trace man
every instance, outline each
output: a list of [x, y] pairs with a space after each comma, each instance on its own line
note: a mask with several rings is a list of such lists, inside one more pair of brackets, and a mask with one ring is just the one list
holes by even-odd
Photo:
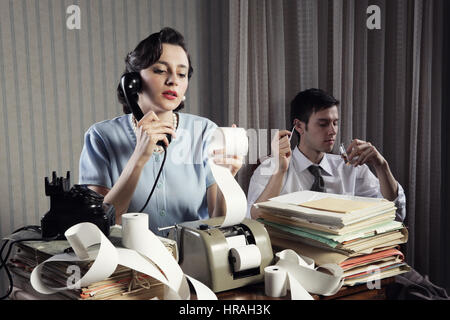
[[[272, 141], [272, 156], [261, 164], [255, 171], [250, 181], [248, 196], [248, 215], [255, 219], [259, 216], [258, 208], [252, 207], [254, 203], [262, 202], [279, 195], [304, 190], [310, 190], [359, 196], [383, 198], [395, 202], [397, 208], [396, 220], [403, 221], [406, 214], [406, 200], [403, 188], [392, 175], [387, 161], [370, 142], [354, 139], [347, 148], [348, 160], [347, 164], [340, 155], [331, 154], [337, 136], [339, 119], [338, 112], [339, 101], [322, 90], [318, 89], [309, 89], [298, 94], [291, 103], [291, 119], [296, 133], [300, 138], [297, 147], [292, 151], [290, 147], [290, 131], [284, 130], [279, 131]], [[372, 166], [376, 173], [376, 177], [370, 170], [368, 165]]]

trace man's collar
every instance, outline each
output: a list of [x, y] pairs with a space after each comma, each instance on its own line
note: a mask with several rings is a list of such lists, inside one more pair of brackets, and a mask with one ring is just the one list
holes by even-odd
[[[300, 148], [296, 147], [295, 148], [293, 152], [293, 157], [295, 161], [298, 168], [299, 172], [301, 172], [308, 169], [309, 166], [314, 165], [299, 149]], [[332, 175], [331, 167], [330, 167], [328, 158], [327, 153], [324, 153], [324, 155], [319, 165], [325, 172], [328, 175]]]

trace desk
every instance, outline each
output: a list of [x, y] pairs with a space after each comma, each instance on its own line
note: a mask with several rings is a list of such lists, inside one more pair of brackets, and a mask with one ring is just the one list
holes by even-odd
[[[394, 277], [381, 280], [380, 289], [370, 289], [365, 285], [361, 285], [350, 287], [343, 287], [336, 295], [328, 296], [312, 295], [315, 300], [387, 300], [387, 291], [390, 284], [394, 283]], [[264, 284], [262, 283], [217, 293], [218, 300], [232, 300], [236, 301], [243, 300], [290, 300], [290, 293], [283, 297], [275, 298], [266, 296], [264, 292]], [[14, 288], [11, 298], [19, 300], [28, 299], [38, 300], [43, 299], [55, 299], [62, 298], [62, 296], [58, 297], [53, 295], [47, 296], [39, 294], [32, 289], [31, 285], [23, 283]]]
[[[379, 289], [369, 289], [366, 284], [349, 287], [347, 286], [340, 289], [338, 293], [332, 296], [325, 296], [313, 295], [314, 299], [319, 300], [325, 300], [336, 299], [343, 300], [347, 299], [354, 300], [385, 300], [387, 296], [386, 291], [388, 286], [394, 282], [394, 277], [381, 280]], [[264, 283], [260, 283], [223, 292], [217, 294], [218, 300], [289, 300], [290, 296], [289, 291], [286, 297], [274, 298], [266, 296], [264, 292]], [[73, 295], [70, 297], [59, 295], [53, 295], [47, 296], [41, 295], [34, 291], [29, 283], [29, 274], [18, 274], [12, 270], [15, 275], [15, 285], [19, 294], [10, 298], [23, 299], [31, 298], [38, 299], [74, 299]], [[64, 241], [56, 242], [48, 248], [47, 256], [61, 252], [63, 248], [67, 248], [68, 244]], [[28, 248], [32, 251], [32, 255], [37, 257], [38, 253], [43, 253], [34, 246]], [[42, 261], [47, 257], [41, 257], [38, 262]]]
[[[365, 284], [348, 287], [342, 287], [335, 295], [329, 296], [312, 295], [315, 300], [386, 300], [387, 298], [386, 292], [390, 284], [395, 282], [394, 277], [383, 279], [380, 282], [380, 289], [369, 289]], [[267, 297], [264, 292], [264, 283], [261, 283], [218, 293], [217, 296], [219, 300], [290, 300], [290, 293], [288, 292], [287, 296], [278, 298]]]

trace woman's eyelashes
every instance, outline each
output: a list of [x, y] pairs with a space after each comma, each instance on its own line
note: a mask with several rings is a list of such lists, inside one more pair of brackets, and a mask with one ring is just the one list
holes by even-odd
[[166, 72], [167, 71], [159, 68], [156, 68], [152, 71], [154, 71], [154, 73], [158, 74], [162, 74]]
[[[168, 70], [160, 69], [161, 68], [156, 68], [152, 71], [154, 71], [154, 73], [159, 74], [164, 74], [168, 72]], [[180, 78], [186, 78], [187, 74], [185, 73], [177, 73], [177, 76]]]

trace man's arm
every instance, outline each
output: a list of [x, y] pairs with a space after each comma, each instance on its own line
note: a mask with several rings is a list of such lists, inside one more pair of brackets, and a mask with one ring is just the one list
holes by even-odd
[[368, 164], [372, 165], [376, 172], [380, 185], [380, 190], [384, 198], [390, 201], [392, 201], [396, 199], [398, 195], [398, 183], [394, 177], [386, 160], [374, 146], [370, 142], [354, 139], [347, 149], [349, 160], [355, 167], [364, 164]]
[[[281, 191], [283, 181], [289, 166], [289, 162], [293, 153], [290, 148], [290, 143], [289, 136], [291, 132], [286, 130], [282, 130], [276, 135], [272, 141], [271, 146], [273, 158], [275, 161], [270, 163], [275, 167], [270, 169], [272, 170], [269, 181], [260, 195], [254, 202], [255, 203], [266, 201], [271, 198], [279, 195]], [[258, 209], [254, 207], [251, 202], [250, 214], [253, 219], [257, 219], [260, 214]], [[249, 188], [249, 193], [251, 192], [251, 188]], [[262, 172], [258, 173], [262, 175]]]
[[382, 194], [385, 199], [392, 201], [396, 199], [398, 195], [398, 183], [394, 177], [390, 169], [389, 165], [386, 160], [382, 165], [378, 166], [374, 166], [376, 173], [380, 183], [380, 189]]
[[[279, 195], [281, 191], [282, 187], [282, 183], [286, 172], [284, 172], [278, 171], [278, 172], [272, 175], [268, 183], [263, 191], [260, 196], [256, 199], [254, 203], [264, 202], [273, 197], [275, 197]], [[256, 219], [260, 216], [260, 214], [259, 209], [256, 208], [252, 205], [250, 210], [251, 218]]]

